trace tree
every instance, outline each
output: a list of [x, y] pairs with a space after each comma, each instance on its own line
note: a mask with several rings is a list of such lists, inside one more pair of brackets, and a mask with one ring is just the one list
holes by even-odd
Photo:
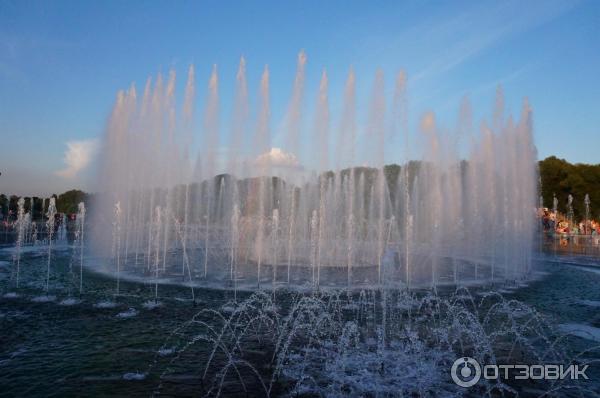
[[583, 164], [572, 164], [563, 159], [558, 159], [554, 155], [539, 162], [539, 168], [541, 184], [541, 193], [546, 207], [552, 207], [554, 193], [558, 200], [558, 210], [563, 213], [567, 212], [567, 205], [568, 195], [570, 194], [574, 196], [573, 205], [575, 218], [582, 220], [585, 216], [584, 196], [589, 193], [592, 209], [592, 217], [600, 217], [600, 164], [595, 165]]
[[89, 195], [82, 191], [78, 190], [70, 190], [59, 195], [56, 201], [57, 211], [61, 213], [77, 213], [78, 209], [78, 204], [81, 202], [87, 202]]

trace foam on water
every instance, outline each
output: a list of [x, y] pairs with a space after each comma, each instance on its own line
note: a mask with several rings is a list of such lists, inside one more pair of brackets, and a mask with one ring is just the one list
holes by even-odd
[[31, 300], [32, 302], [41, 303], [52, 302], [56, 300], [56, 296], [50, 295], [44, 295], [40, 296], [37, 296], [32, 298]]
[[176, 350], [175, 348], [162, 348], [157, 351], [157, 352], [159, 356], [163, 357], [168, 356], [173, 354]]
[[94, 305], [95, 308], [104, 309], [106, 309], [115, 308], [118, 304], [113, 301], [108, 300], [104, 300], [99, 302]]
[[81, 303], [81, 300], [71, 297], [67, 298], [66, 298], [60, 301], [59, 305], [66, 306], [71, 306], [76, 305]]
[[121, 312], [116, 315], [116, 317], [121, 318], [130, 318], [134, 317], [138, 315], [138, 311], [134, 308], [129, 308], [128, 310]]

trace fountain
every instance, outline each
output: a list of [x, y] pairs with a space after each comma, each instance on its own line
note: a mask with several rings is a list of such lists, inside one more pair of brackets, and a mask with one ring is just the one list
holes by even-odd
[[46, 274], [44, 290], [46, 294], [39, 296], [33, 297], [31, 301], [41, 303], [54, 301], [56, 297], [49, 294], [51, 267], [53, 256], [53, 251], [54, 241], [56, 237], [57, 228], [56, 221], [57, 210], [56, 207], [56, 200], [54, 196], [49, 199], [48, 209], [46, 215], [47, 219], [45, 225], [46, 238], [47, 242], [46, 261]]
[[15, 255], [16, 259], [16, 288], [19, 289], [20, 274], [20, 270], [21, 248], [24, 243], [25, 237], [25, 232], [29, 224], [29, 214], [25, 215], [25, 208], [24, 210], [25, 201], [22, 197], [18, 200], [17, 221], [17, 230], [16, 253]]
[[[17, 202], [17, 218], [16, 223], [17, 237], [15, 243], [15, 249], [13, 257], [13, 263], [15, 266], [15, 288], [18, 290], [20, 286], [20, 282], [22, 246], [27, 243], [28, 236], [27, 231], [30, 227], [31, 221], [30, 213], [25, 213], [25, 202], [24, 198], [20, 198]], [[4, 294], [4, 298], [16, 298], [19, 296], [17, 292], [9, 292]]]
[[121, 250], [121, 209], [120, 202], [117, 202], [114, 207], [113, 236], [113, 244], [112, 249], [113, 259], [116, 269], [116, 289], [115, 296], [119, 295], [120, 288], [121, 266], [120, 262]]
[[[239, 393], [261, 396], [416, 396], [443, 395], [454, 396], [473, 395], [482, 396], [513, 395], [523, 387], [507, 380], [482, 378], [476, 386], [467, 390], [454, 384], [449, 377], [449, 367], [456, 358], [469, 355], [480, 363], [499, 364], [519, 362], [573, 363], [561, 348], [560, 338], [552, 338], [554, 327], [544, 316], [528, 305], [490, 292], [478, 298], [462, 287], [444, 298], [431, 292], [424, 294], [396, 290], [364, 291], [351, 296], [341, 292], [319, 292], [291, 297], [285, 312], [275, 310], [274, 296], [261, 291], [254, 293], [244, 301], [225, 305], [220, 309], [204, 308], [166, 337], [155, 360], [143, 374], [160, 373], [160, 382], [153, 392], [157, 395], [168, 393], [170, 376], [177, 377], [177, 363], [192, 354], [197, 347], [206, 347], [206, 359], [195, 372], [202, 380], [201, 386], [203, 395], [216, 397]], [[545, 380], [541, 378], [527, 382], [529, 391], [563, 394], [572, 391], [594, 395], [585, 385], [572, 380]], [[583, 364], [593, 363], [594, 359], [580, 358]], [[161, 360], [165, 353], [176, 355]]]
[[567, 217], [570, 229], [571, 228], [572, 230], [574, 223], [574, 217], [573, 200], [573, 196], [569, 193], [567, 200]]
[[78, 205], [78, 212], [76, 220], [77, 221], [77, 225], [76, 240], [79, 244], [80, 264], [80, 269], [79, 292], [81, 296], [83, 289], [83, 269], [84, 247], [84, 238], [85, 218], [86, 212], [85, 205], [82, 201]]
[[154, 254], [154, 272], [155, 284], [154, 299], [155, 303], [158, 303], [158, 284], [159, 272], [160, 244], [160, 234], [162, 225], [161, 212], [161, 207], [156, 205], [155, 211], [154, 228], [155, 232], [154, 241], [154, 245], [155, 249]]
[[48, 246], [47, 263], [46, 285], [45, 288], [47, 294], [49, 290], [50, 268], [52, 257], [52, 250], [53, 240], [55, 232], [55, 222], [56, 210], [55, 197], [50, 197], [47, 215], [48, 219], [46, 225]]
[[[589, 194], [586, 194], [584, 198], [585, 218], [585, 224], [584, 224], [586, 231], [590, 228], [590, 214], [591, 216], [590, 208], [591, 202], [589, 196]], [[586, 233], [588, 232], [583, 232]]]
[[[229, 143], [220, 135], [218, 71], [215, 66], [210, 74], [198, 156], [191, 156], [196, 73], [190, 66], [182, 113], [175, 107], [175, 71], [171, 71], [165, 88], [161, 74], [139, 99], [135, 87], [119, 92], [107, 129], [102, 155], [101, 192], [92, 215], [94, 249], [104, 255], [111, 246], [109, 210], [116, 203], [128, 204], [119, 208], [118, 228], [113, 224], [112, 249], [117, 274], [139, 274], [137, 264], [142, 261], [155, 278], [174, 282], [186, 274], [185, 283], [238, 289], [275, 288], [279, 283], [306, 290], [342, 287], [357, 289], [385, 284], [399, 288], [434, 288], [445, 285], [466, 285], [519, 280], [531, 273], [531, 253], [536, 225], [530, 211], [536, 204], [536, 154], [531, 135], [531, 110], [525, 101], [519, 121], [504, 117], [502, 91], [498, 89], [493, 125], [482, 124], [481, 137], [473, 137], [470, 150], [464, 153], [451, 135], [443, 133], [433, 113], [424, 114], [420, 129], [425, 143], [421, 160], [409, 160], [409, 142], [417, 139], [409, 134], [405, 101], [406, 75], [398, 73], [393, 101], [387, 106], [383, 71], [377, 71], [365, 131], [357, 132], [356, 78], [352, 69], [348, 75], [339, 124], [339, 147], [331, 151], [328, 74], [322, 72], [313, 127], [305, 130], [304, 90], [307, 55], [299, 54], [292, 96], [280, 136], [285, 148], [272, 148], [270, 133], [269, 71], [266, 66], [261, 81], [255, 126], [250, 123], [244, 59], [240, 60]], [[392, 157], [388, 137], [404, 136], [404, 156]], [[384, 164], [389, 155], [389, 163], [404, 157], [402, 164]], [[229, 148], [217, 155], [216, 146]]]
[[[45, 294], [32, 300], [70, 306], [81, 302], [81, 312], [47, 303], [37, 305], [40, 317], [67, 327], [40, 328], [46, 336], [59, 337], [60, 345], [45, 344], [67, 354], [68, 361], [57, 361], [62, 372], [78, 354], [101, 364], [102, 372], [135, 386], [130, 395], [155, 382], [153, 394], [179, 395], [203, 393], [207, 396], [245, 395], [250, 396], [315, 395], [331, 396], [512, 395], [516, 393], [576, 391], [585, 395], [587, 387], [557, 381], [516, 383], [483, 379], [470, 391], [454, 386], [447, 372], [455, 359], [470, 355], [482, 363], [593, 363], [592, 349], [573, 359], [560, 347], [563, 339], [545, 313], [555, 306], [571, 306], [573, 302], [542, 294], [528, 294], [547, 303], [540, 313], [515, 298], [508, 299], [484, 285], [510, 284], [515, 289], [531, 275], [537, 225], [531, 209], [544, 206], [536, 191], [536, 156], [531, 134], [531, 111], [526, 101], [518, 121], [504, 116], [502, 90], [498, 90], [492, 123], [482, 123], [480, 136], [472, 135], [470, 148], [464, 152], [455, 137], [440, 127], [433, 112], [422, 115], [418, 138], [409, 132], [406, 99], [406, 76], [402, 71], [396, 76], [393, 99], [388, 105], [383, 72], [377, 71], [366, 116], [358, 117], [356, 78], [353, 69], [348, 73], [339, 116], [330, 114], [329, 74], [321, 72], [314, 116], [304, 111], [307, 56], [301, 51], [282, 130], [272, 135], [268, 67], [262, 74], [255, 122], [251, 122], [245, 59], [240, 61], [228, 143], [221, 131], [219, 117], [219, 81], [216, 65], [210, 75], [199, 147], [194, 142], [195, 69], [189, 68], [181, 112], [177, 107], [175, 71], [148, 83], [139, 98], [134, 86], [118, 95], [107, 128], [97, 197], [88, 209], [80, 202], [69, 256], [60, 254], [72, 225], [58, 218], [55, 197], [41, 205], [47, 219], [37, 227], [33, 221], [33, 202], [28, 215], [23, 198], [18, 201], [13, 274], [38, 278], [35, 267], [46, 271]], [[124, 356], [114, 376], [111, 361], [97, 361], [88, 330], [117, 351], [144, 353]], [[73, 266], [79, 261], [79, 299], [48, 296], [52, 276], [54, 292], [63, 281], [68, 257], [70, 278], [74, 278]], [[461, 134], [470, 133], [469, 103], [461, 104]], [[84, 262], [91, 268], [85, 289], [88, 300], [101, 299], [92, 306], [82, 302]], [[90, 311], [112, 313], [113, 320], [103, 327], [104, 316], [89, 316]], [[21, 247], [39, 240], [48, 244], [28, 253]], [[559, 290], [576, 272], [560, 272]], [[418, 161], [409, 157], [420, 142], [424, 150]], [[105, 375], [98, 381], [112, 390], [127, 383], [108, 383]], [[6, 365], [8, 378], [27, 372]], [[568, 197], [567, 216], [573, 221], [573, 196]], [[95, 270], [109, 272], [117, 284], [95, 274]], [[62, 350], [73, 335], [77, 350]], [[30, 317], [14, 323], [15, 328], [37, 321]], [[81, 389], [79, 378], [68, 378], [56, 388], [71, 382]], [[81, 319], [98, 328], [72, 327]], [[590, 199], [585, 195], [586, 225], [590, 216]], [[145, 370], [148, 349], [157, 356]], [[23, 315], [17, 310], [0, 314], [5, 318]], [[557, 216], [558, 200], [554, 195], [552, 212]], [[39, 345], [39, 334], [33, 334], [33, 346]], [[405, 141], [396, 151], [395, 138]]]

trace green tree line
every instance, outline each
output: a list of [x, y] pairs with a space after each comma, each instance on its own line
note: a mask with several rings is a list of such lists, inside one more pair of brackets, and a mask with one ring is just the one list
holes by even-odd
[[584, 199], [586, 194], [588, 194], [591, 202], [591, 216], [596, 219], [600, 218], [600, 164], [593, 165], [580, 163], [574, 164], [567, 162], [566, 160], [551, 156], [539, 162], [539, 168], [541, 187], [541, 193], [545, 207], [552, 208], [553, 204], [553, 196], [556, 195], [558, 202], [558, 211], [562, 213], [567, 213], [568, 194], [573, 195], [573, 207], [576, 220], [582, 220], [585, 216], [585, 210]]
[[[83, 202], [87, 204], [92, 195], [79, 190], [70, 190], [58, 195], [51, 195], [56, 201], [57, 212], [66, 214], [77, 213], [79, 203]], [[32, 197], [24, 197], [25, 201], [25, 212], [30, 212], [35, 220], [41, 219], [48, 210], [49, 202], [48, 198], [34, 196]], [[0, 211], [3, 217], [7, 216], [9, 208], [15, 218], [17, 210], [19, 197], [15, 195], [8, 196], [3, 194], [0, 197]]]

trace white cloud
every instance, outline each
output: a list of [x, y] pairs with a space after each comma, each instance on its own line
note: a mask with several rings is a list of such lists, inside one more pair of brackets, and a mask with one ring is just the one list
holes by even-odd
[[67, 166], [63, 169], [55, 172], [56, 175], [68, 179], [73, 179], [90, 164], [96, 153], [98, 148], [98, 142], [95, 138], [90, 140], [70, 141], [66, 143], [67, 147], [64, 156], [64, 162]]
[[267, 165], [271, 167], [289, 169], [296, 169], [300, 170], [303, 168], [300, 163], [296, 156], [292, 153], [286, 152], [279, 148], [271, 148], [271, 150], [259, 156], [256, 160], [256, 164], [261, 165]]

